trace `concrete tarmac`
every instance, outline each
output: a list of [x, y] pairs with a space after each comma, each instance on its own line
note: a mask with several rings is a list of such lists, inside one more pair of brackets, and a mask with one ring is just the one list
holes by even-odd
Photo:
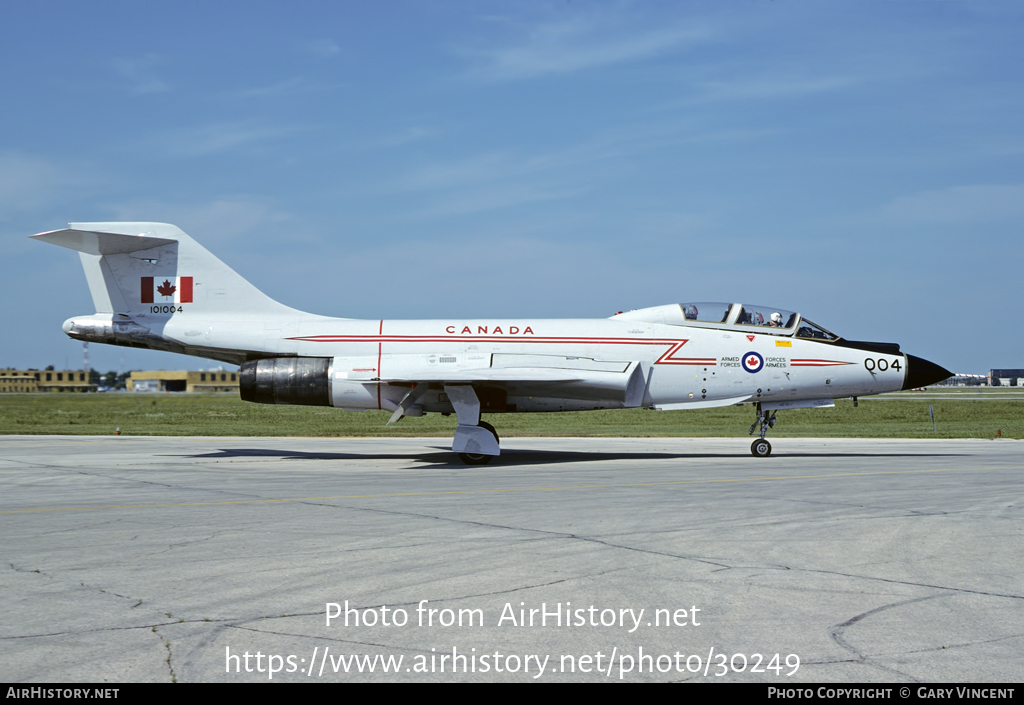
[[0, 437], [0, 527], [3, 575], [0, 682], [623, 681], [752, 681], [789, 687], [806, 682], [1014, 682], [1024, 673], [1023, 442], [962, 440], [773, 439], [773, 456], [754, 459], [747, 439], [507, 439], [501, 457], [486, 467], [463, 466], [441, 439], [179, 438]]

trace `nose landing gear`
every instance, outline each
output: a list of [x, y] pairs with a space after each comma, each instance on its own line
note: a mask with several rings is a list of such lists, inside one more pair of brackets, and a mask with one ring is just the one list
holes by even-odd
[[771, 445], [765, 438], [767, 430], [775, 425], [776, 421], [776, 412], [772, 411], [769, 415], [768, 411], [763, 411], [759, 402], [756, 407], [757, 411], [757, 417], [754, 423], [750, 427], [748, 435], [753, 434], [756, 427], [760, 424], [760, 438], [754, 441], [751, 446], [751, 453], [756, 457], [766, 457], [770, 455], [771, 451]]
[[767, 457], [771, 452], [771, 445], [766, 439], [758, 439], [753, 442], [751, 446], [751, 452], [756, 457]]

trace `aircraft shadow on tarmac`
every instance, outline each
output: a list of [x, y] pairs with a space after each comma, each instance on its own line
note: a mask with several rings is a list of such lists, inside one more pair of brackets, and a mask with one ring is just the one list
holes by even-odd
[[[752, 463], [757, 460], [741, 450], [731, 453], [606, 452], [594, 452], [566, 450], [535, 450], [505, 449], [489, 468], [581, 462], [595, 462], [621, 460], [643, 461], [685, 459], [725, 459], [748, 458]], [[232, 448], [197, 454], [177, 454], [164, 457], [180, 457], [222, 459], [243, 458], [264, 458], [286, 460], [402, 460], [423, 464], [463, 466], [457, 455], [447, 448], [433, 447], [438, 452], [412, 453], [341, 453], [284, 449], [246, 448]], [[784, 452], [767, 458], [768, 463], [773, 459], [818, 458], [899, 458], [904, 457], [927, 458], [960, 456], [964, 453], [900, 453]]]

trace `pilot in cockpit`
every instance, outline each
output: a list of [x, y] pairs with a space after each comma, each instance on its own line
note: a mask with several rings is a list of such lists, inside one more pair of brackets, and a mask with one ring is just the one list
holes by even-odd
[[782, 317], [780, 312], [775, 312], [771, 314], [769, 326], [774, 327], [782, 327]]

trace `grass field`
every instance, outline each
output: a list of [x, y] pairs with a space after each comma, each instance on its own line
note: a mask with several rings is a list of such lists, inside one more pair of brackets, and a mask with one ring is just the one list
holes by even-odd
[[[388, 411], [346, 412], [330, 408], [245, 404], [234, 394], [49, 394], [4, 394], [0, 399], [0, 434], [113, 435], [118, 427], [123, 435], [268, 436], [452, 436], [456, 422], [455, 416], [443, 417], [436, 414], [402, 420], [398, 425], [386, 426]], [[857, 409], [850, 400], [837, 400], [835, 408], [780, 411], [779, 422], [768, 437], [977, 438], [994, 438], [999, 431], [1004, 438], [1024, 438], [1024, 390], [968, 388], [908, 392], [861, 399]], [[661, 412], [642, 409], [542, 414], [496, 414], [486, 416], [502, 436], [744, 437], [755, 417], [752, 405], [705, 410]], [[934, 433], [928, 405], [933, 405], [938, 432]]]

